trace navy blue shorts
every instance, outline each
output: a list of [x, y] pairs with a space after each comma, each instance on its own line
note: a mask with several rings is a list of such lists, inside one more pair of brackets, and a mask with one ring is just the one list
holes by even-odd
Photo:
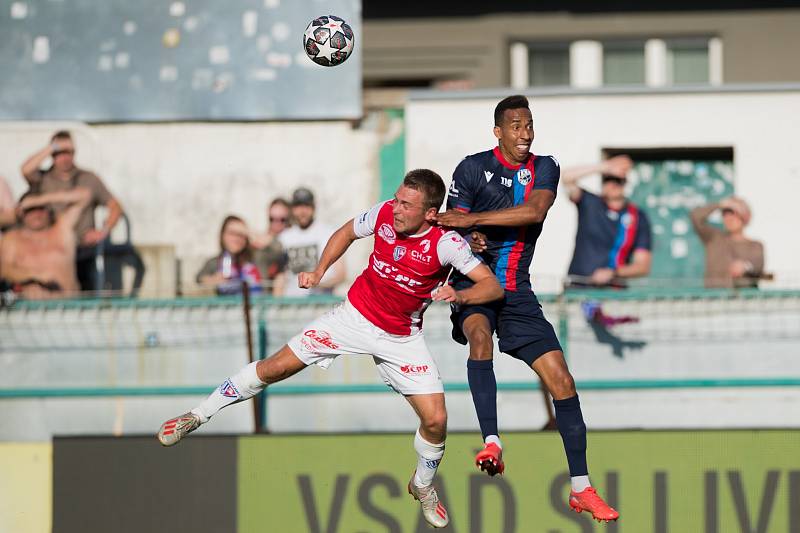
[[451, 319], [453, 326], [452, 338], [462, 344], [467, 345], [467, 340], [462, 330], [463, 320], [472, 314], [479, 313], [487, 317], [492, 333], [497, 332], [500, 351], [519, 359], [530, 365], [540, 356], [550, 351], [562, 349], [553, 327], [544, 316], [540, 304], [533, 291], [505, 291], [504, 298], [487, 304], [467, 306], [451, 306]]

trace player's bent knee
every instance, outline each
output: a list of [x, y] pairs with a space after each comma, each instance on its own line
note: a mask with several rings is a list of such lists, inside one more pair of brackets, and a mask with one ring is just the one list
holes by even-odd
[[425, 416], [421, 423], [426, 433], [436, 441], [441, 442], [445, 440], [447, 425], [447, 412], [443, 410]]
[[554, 399], [559, 400], [569, 398], [576, 395], [576, 389], [574, 380], [571, 374], [565, 371], [560, 373], [551, 380], [550, 387], [550, 392]]

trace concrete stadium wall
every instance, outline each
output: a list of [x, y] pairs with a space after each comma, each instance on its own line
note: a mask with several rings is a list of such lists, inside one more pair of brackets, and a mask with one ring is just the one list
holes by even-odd
[[[766, 269], [776, 274], [776, 284], [786, 286], [800, 286], [800, 247], [796, 246], [795, 225], [796, 197], [800, 189], [800, 166], [796, 157], [797, 116], [800, 112], [800, 86], [780, 91], [748, 90], [619, 93], [603, 92], [562, 94], [530, 92], [536, 137], [532, 149], [535, 153], [556, 155], [563, 167], [597, 162], [603, 148], [654, 148], [733, 147], [736, 193], [750, 201], [754, 219], [747, 233], [765, 243]], [[430, 167], [449, 177], [462, 157], [494, 147], [496, 140], [492, 133], [494, 105], [513, 90], [509, 90], [463, 93], [413, 92], [406, 108], [407, 168]], [[558, 289], [558, 279], [566, 273], [573, 249], [577, 216], [563, 189], [549, 215], [534, 258], [536, 290], [550, 292]], [[599, 189], [599, 178], [587, 178], [584, 183], [590, 189]]]

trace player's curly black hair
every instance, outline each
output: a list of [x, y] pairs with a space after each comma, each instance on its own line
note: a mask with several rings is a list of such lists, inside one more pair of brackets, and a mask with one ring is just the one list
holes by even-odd
[[438, 209], [444, 201], [446, 190], [443, 179], [434, 171], [427, 169], [416, 169], [408, 172], [405, 176], [403, 181], [403, 185], [409, 188], [419, 191], [424, 195], [426, 203], [425, 209], [434, 208]]
[[494, 112], [494, 126], [501, 126], [505, 110], [519, 109], [523, 108], [528, 109], [530, 108], [528, 99], [522, 95], [512, 95], [501, 100], [497, 105]]

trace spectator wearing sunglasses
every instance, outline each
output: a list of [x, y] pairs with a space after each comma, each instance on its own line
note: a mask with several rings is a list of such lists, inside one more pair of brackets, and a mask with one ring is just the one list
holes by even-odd
[[[625, 197], [625, 186], [628, 172], [632, 169], [632, 160], [627, 156], [622, 155], [605, 160], [598, 164], [561, 169], [561, 182], [566, 187], [570, 200], [576, 204], [578, 211], [578, 221], [574, 253], [568, 271], [569, 285], [573, 287], [626, 287], [626, 279], [649, 275], [652, 260], [651, 247], [651, 233], [649, 219], [641, 209]], [[599, 173], [602, 177], [601, 194], [596, 195], [580, 187], [578, 183], [582, 178]]]
[[[43, 194], [85, 188], [89, 190], [91, 195], [90, 201], [84, 208], [75, 227], [76, 235], [78, 240], [77, 261], [78, 276], [83, 290], [94, 289], [95, 256], [97, 244], [107, 239], [123, 212], [121, 205], [96, 174], [75, 165], [75, 144], [70, 133], [66, 131], [58, 131], [51, 138], [49, 144], [29, 157], [22, 165], [22, 174], [28, 182], [31, 190], [37, 194]], [[94, 211], [97, 206], [105, 206], [108, 210], [108, 215], [101, 228], [95, 228]], [[48, 159], [52, 160], [51, 166], [45, 170], [40, 167]]]
[[283, 273], [287, 264], [287, 255], [278, 237], [289, 226], [290, 208], [289, 204], [284, 198], [275, 198], [268, 207], [268, 227], [266, 233], [254, 235], [252, 241], [255, 252], [255, 262], [258, 266], [267, 289], [267, 294], [272, 294], [276, 285], [283, 283]]
[[[713, 203], [693, 209], [690, 214], [692, 223], [705, 248], [705, 286], [712, 288], [755, 287], [764, 270], [764, 250], [761, 242], [749, 239], [743, 233], [751, 218], [751, 212], [747, 203], [742, 198], [730, 197], [717, 203]], [[721, 213], [723, 230], [709, 223], [708, 218], [719, 209]]]

